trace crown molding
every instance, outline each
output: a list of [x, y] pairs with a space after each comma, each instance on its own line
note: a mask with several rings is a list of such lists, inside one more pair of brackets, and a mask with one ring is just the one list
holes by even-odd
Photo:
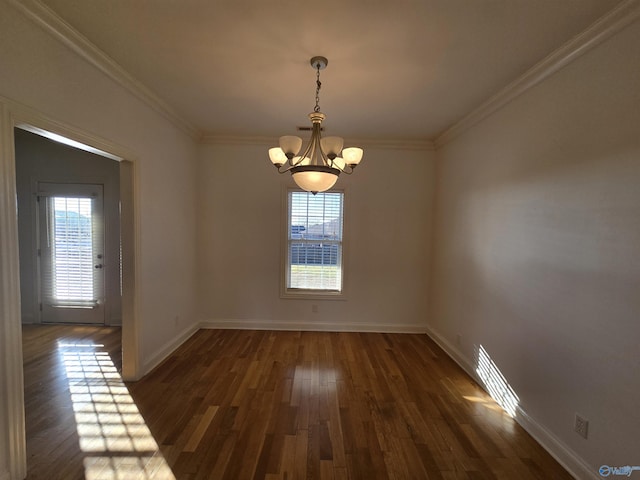
[[[87, 132], [79, 128], [54, 119], [35, 109], [12, 99], [0, 95], [0, 105], [4, 104], [8, 108], [15, 127], [73, 146], [76, 148], [100, 155], [113, 160], [120, 161], [124, 159], [133, 161], [137, 156], [133, 151], [116, 143], [108, 141], [96, 135]], [[59, 136], [65, 139], [55, 138]]]
[[[435, 150], [434, 143], [430, 140], [410, 140], [394, 139], [388, 140], [364, 138], [345, 138], [345, 145], [351, 145], [369, 148], [374, 148], [396, 150], [408, 150], [431, 151]], [[230, 136], [210, 134], [205, 134], [200, 137], [200, 144], [225, 145], [253, 145], [270, 147], [278, 145], [278, 137], [256, 136]]]
[[619, 5], [603, 16], [589, 27], [536, 64], [522, 75], [443, 132], [435, 139], [434, 144], [437, 150], [530, 89], [603, 42], [640, 17], [640, 0], [624, 0]]
[[407, 150], [430, 151], [435, 151], [434, 141], [430, 140], [402, 139], [383, 139], [361, 138], [347, 138], [345, 141], [345, 145], [350, 144], [371, 148], [397, 150]]
[[225, 135], [219, 135], [211, 133], [203, 134], [199, 139], [199, 144], [224, 145], [242, 145], [270, 146], [278, 145], [278, 137], [258, 136]]
[[97, 68], [158, 113], [170, 121], [179, 129], [197, 141], [200, 137], [200, 131], [146, 86], [129, 74], [116, 62], [48, 7], [37, 0], [6, 0], [34, 23], [73, 51], [86, 61]]

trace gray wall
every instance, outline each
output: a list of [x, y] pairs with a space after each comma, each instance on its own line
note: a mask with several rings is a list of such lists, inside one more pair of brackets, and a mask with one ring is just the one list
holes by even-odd
[[18, 199], [18, 216], [20, 259], [20, 278], [22, 319], [23, 323], [39, 323], [38, 306], [36, 244], [36, 192], [38, 182], [103, 184], [104, 189], [105, 249], [105, 324], [110, 325], [121, 324], [121, 307], [119, 261], [120, 224], [119, 219], [119, 162], [61, 144], [32, 133], [19, 129], [15, 129], [16, 169], [16, 179]]

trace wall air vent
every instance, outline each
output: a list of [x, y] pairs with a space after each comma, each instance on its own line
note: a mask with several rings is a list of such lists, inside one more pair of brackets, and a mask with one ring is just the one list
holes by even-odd
[[[312, 129], [312, 127], [310, 126], [298, 126], [296, 127], [297, 131], [311, 131]], [[321, 127], [321, 131], [324, 131], [324, 127]]]

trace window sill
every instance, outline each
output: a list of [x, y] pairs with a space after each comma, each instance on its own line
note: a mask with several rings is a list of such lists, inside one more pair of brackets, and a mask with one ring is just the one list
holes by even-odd
[[336, 292], [317, 290], [312, 290], [296, 289], [294, 290], [288, 289], [281, 293], [280, 297], [283, 299], [314, 300], [347, 300], [346, 296], [344, 292]]

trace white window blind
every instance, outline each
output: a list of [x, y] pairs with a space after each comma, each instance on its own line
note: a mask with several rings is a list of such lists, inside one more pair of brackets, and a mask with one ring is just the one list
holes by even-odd
[[298, 291], [314, 291], [332, 293], [338, 293], [342, 291], [343, 196], [343, 192], [329, 192], [313, 194], [301, 191], [288, 191], [288, 244], [286, 285], [289, 292]]
[[95, 301], [94, 284], [93, 220], [92, 215], [92, 198], [87, 198], [47, 197], [49, 210], [47, 218], [48, 224], [48, 240], [51, 251], [52, 268], [50, 282], [50, 290], [53, 302], [57, 304], [76, 304], [91, 303]]

